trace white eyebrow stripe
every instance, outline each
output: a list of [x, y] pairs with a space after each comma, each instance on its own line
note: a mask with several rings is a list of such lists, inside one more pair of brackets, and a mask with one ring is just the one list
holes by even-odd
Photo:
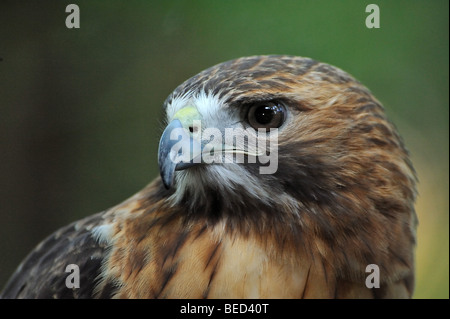
[[218, 116], [219, 110], [223, 107], [223, 103], [217, 96], [207, 92], [201, 91], [193, 97], [192, 102], [204, 119], [212, 119]]
[[189, 106], [195, 106], [203, 118], [208, 122], [217, 118], [219, 111], [224, 105], [223, 101], [216, 95], [201, 90], [197, 92], [189, 91], [185, 93], [174, 98], [167, 106], [166, 113], [168, 122], [170, 122], [175, 114], [184, 107]]
[[166, 110], [167, 122], [169, 123], [172, 119], [175, 114], [182, 108], [188, 105], [189, 102], [193, 93], [192, 91], [188, 91], [184, 93], [184, 94], [176, 96], [177, 97], [173, 98], [167, 106]]

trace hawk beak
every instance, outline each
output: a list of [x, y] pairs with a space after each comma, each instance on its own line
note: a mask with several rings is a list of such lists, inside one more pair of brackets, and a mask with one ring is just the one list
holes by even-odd
[[[158, 157], [158, 161], [160, 173], [164, 186], [168, 189], [172, 188], [176, 169], [177, 170], [183, 170], [195, 165], [201, 163], [202, 143], [194, 138], [193, 135], [186, 127], [192, 126], [192, 119], [195, 118], [199, 118], [198, 112], [194, 107], [189, 107], [181, 110], [175, 114], [174, 118], [165, 129], [161, 137], [159, 144]], [[185, 125], [190, 122], [191, 124]]]

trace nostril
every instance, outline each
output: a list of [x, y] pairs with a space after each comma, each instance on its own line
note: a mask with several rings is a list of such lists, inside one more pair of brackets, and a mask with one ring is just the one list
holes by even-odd
[[193, 127], [195, 126], [189, 126], [189, 131], [192, 133], [197, 133], [198, 131], [198, 127], [197, 126]]

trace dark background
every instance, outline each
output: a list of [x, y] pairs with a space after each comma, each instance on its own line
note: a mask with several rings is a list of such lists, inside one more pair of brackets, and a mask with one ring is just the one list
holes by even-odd
[[[398, 127], [411, 152], [420, 180], [417, 208], [420, 224], [418, 233], [416, 298], [449, 298], [449, 169], [449, 90], [449, 36], [448, 1], [299, 1], [80, 1], [3, 1], [0, 5], [0, 286], [2, 287], [17, 265], [38, 242], [60, 226], [115, 205], [135, 193], [158, 175], [156, 155], [161, 126], [162, 102], [180, 82], [216, 63], [242, 56], [258, 54], [288, 54], [306, 56], [335, 65], [349, 72], [369, 87], [386, 108], [388, 114]], [[365, 7], [370, 3], [378, 3], [381, 13], [381, 29], [367, 29]], [[65, 8], [70, 2], [79, 5], [81, 13], [81, 29], [67, 29]]]

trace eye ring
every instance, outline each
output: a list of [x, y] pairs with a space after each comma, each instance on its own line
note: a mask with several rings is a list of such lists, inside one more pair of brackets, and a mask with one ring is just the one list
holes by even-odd
[[248, 109], [247, 118], [247, 122], [256, 130], [261, 129], [279, 128], [283, 123], [285, 119], [285, 115], [286, 111], [284, 105], [278, 102], [272, 101], [265, 101], [252, 104]]

